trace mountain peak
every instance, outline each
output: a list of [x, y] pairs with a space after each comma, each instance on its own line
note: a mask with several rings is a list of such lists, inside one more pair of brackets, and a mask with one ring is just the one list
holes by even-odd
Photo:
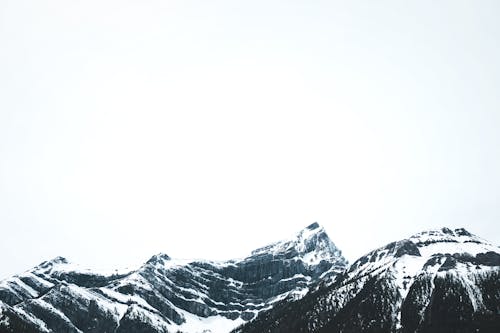
[[348, 262], [343, 257], [340, 251], [331, 240], [322, 226], [315, 221], [291, 237], [282, 241], [271, 244], [253, 251], [251, 256], [266, 255], [271, 255], [275, 257], [281, 257], [285, 259], [299, 259], [310, 265], [316, 265], [323, 261], [334, 262], [345, 266]]
[[56, 257], [50, 261], [57, 264], [66, 264], [70, 262], [66, 259], [67, 258], [60, 256], [58, 256]]
[[426, 230], [419, 233], [414, 236], [421, 235], [446, 235], [458, 237], [462, 236], [471, 237], [475, 237], [475, 236], [464, 228], [459, 228], [453, 229], [446, 227], [442, 227], [442, 228]]
[[357, 260], [349, 267], [349, 272], [357, 271], [357, 274], [362, 275], [364, 272], [373, 271], [382, 267], [389, 262], [393, 263], [397, 261], [405, 262], [409, 260], [405, 255], [412, 256], [419, 264], [423, 264], [432, 258], [438, 258], [429, 262], [431, 263], [438, 262], [440, 258], [450, 256], [462, 256], [462, 255], [474, 257], [491, 252], [497, 253], [500, 249], [483, 239], [472, 234], [463, 228], [452, 229], [444, 227], [442, 228], [429, 230], [418, 233], [408, 238], [390, 243], [385, 246], [372, 251]]
[[452, 229], [445, 227], [438, 229], [433, 229], [421, 232], [414, 235], [408, 239], [412, 241], [418, 245], [422, 245], [434, 243], [481, 243], [488, 244], [488, 242], [476, 236], [465, 229], [461, 228]]
[[59, 269], [63, 267], [71, 266], [69, 261], [65, 258], [61, 256], [58, 256], [50, 260], [44, 261], [38, 265], [33, 268], [32, 271], [50, 271], [54, 269]]
[[50, 260], [42, 262], [38, 267], [44, 268], [45, 267], [62, 264], [69, 264], [69, 262], [66, 258], [61, 256], [58, 256]]
[[145, 263], [148, 264], [152, 264], [154, 265], [159, 264], [164, 265], [166, 261], [167, 262], [171, 260], [171, 257], [164, 253], [159, 253], [154, 255]]
[[455, 229], [455, 233], [460, 236], [474, 236], [464, 228], [457, 228], [459, 229]]
[[320, 228], [320, 225], [316, 222], [315, 222], [311, 224], [304, 229], [313, 230]]

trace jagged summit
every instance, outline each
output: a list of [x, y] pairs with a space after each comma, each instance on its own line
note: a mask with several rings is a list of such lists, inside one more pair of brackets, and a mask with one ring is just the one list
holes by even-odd
[[68, 264], [70, 263], [69, 260], [64, 257], [60, 256], [58, 256], [54, 258], [43, 263], [41, 264]]
[[308, 263], [315, 264], [323, 260], [328, 261], [334, 261], [338, 262], [341, 257], [344, 265], [348, 263], [342, 256], [341, 252], [330, 239], [323, 227], [316, 222], [314, 222], [289, 238], [263, 247], [253, 251], [251, 256], [264, 255], [272, 255], [276, 257], [291, 258], [299, 258]]
[[463, 228], [458, 228], [453, 230], [445, 227], [440, 229], [430, 230], [418, 233], [408, 238], [408, 240], [417, 246], [421, 255], [426, 257], [438, 254], [456, 254], [454, 253], [465, 254], [475, 256], [479, 253], [494, 252], [498, 252], [499, 248], [493, 245], [487, 241], [471, 233]]
[[446, 238], [455, 237], [457, 238], [464, 237], [479, 238], [468, 231], [464, 228], [461, 228], [451, 229], [447, 227], [441, 227], [443, 228], [432, 229], [426, 230], [418, 233], [410, 237], [412, 238], [423, 237], [442, 237]]
[[363, 256], [357, 260], [350, 266], [349, 271], [353, 272], [360, 269], [363, 272], [374, 271], [390, 262], [404, 259], [405, 255], [416, 257], [420, 257], [418, 265], [413, 267], [421, 267], [432, 257], [459, 254], [465, 254], [471, 256], [475, 256], [480, 253], [499, 252], [499, 248], [495, 246], [483, 239], [474, 235], [463, 228], [452, 229], [444, 227], [443, 228], [424, 231], [413, 235], [406, 239], [390, 243], [383, 247], [374, 250]]
[[320, 224], [319, 226], [318, 222], [315, 222], [311, 224], [304, 229], [307, 229], [312, 230], [320, 228]]
[[56, 266], [64, 265], [68, 265], [70, 264], [69, 260], [61, 256], [58, 256], [50, 260], [45, 261], [41, 263], [33, 269], [36, 270], [50, 269]]
[[444, 228], [427, 230], [416, 234], [408, 238], [416, 243], [426, 244], [442, 242], [459, 243], [479, 243], [492, 245], [489, 242], [471, 233], [464, 228], [457, 228], [453, 230], [446, 227], [442, 227]]
[[164, 264], [169, 261], [171, 261], [171, 257], [164, 253], [159, 253], [154, 255], [145, 263], [148, 264]]

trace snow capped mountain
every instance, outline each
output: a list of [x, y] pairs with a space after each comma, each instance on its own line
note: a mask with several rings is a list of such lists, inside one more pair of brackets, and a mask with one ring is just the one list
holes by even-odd
[[224, 262], [176, 260], [165, 254], [154, 255], [138, 269], [130, 271], [97, 272], [80, 268], [61, 257], [43, 263], [26, 272], [0, 282], [0, 332], [210, 332], [225, 333], [256, 317], [260, 312], [270, 309], [275, 303], [287, 299], [300, 299], [309, 289], [313, 289], [325, 278], [331, 278], [345, 269], [347, 263], [321, 226], [314, 223], [290, 238], [256, 250], [246, 258]]
[[404, 240], [391, 243], [373, 251], [355, 261], [344, 273], [337, 275], [333, 283], [321, 287], [295, 302], [284, 301], [277, 305], [237, 331], [242, 332], [426, 332], [447, 332], [500, 331], [500, 252], [499, 248], [471, 234], [464, 229], [451, 230], [445, 228], [420, 233]]
[[0, 332], [218, 332], [325, 332], [500, 332], [500, 249], [463, 229], [444, 229], [426, 231], [369, 252], [349, 266], [321, 226], [313, 223], [292, 237], [255, 250], [248, 257], [224, 262], [179, 260], [162, 253], [153, 256], [137, 270], [100, 272], [83, 269], [61, 257], [45, 262], [26, 272], [0, 282]]
[[288, 240], [281, 241], [258, 249], [252, 252], [252, 256], [265, 255], [270, 255], [285, 259], [299, 259], [308, 265], [317, 265], [322, 261], [333, 262], [339, 266], [345, 266], [347, 261], [338, 258], [342, 258], [341, 252], [330, 239], [323, 228], [317, 223], [313, 223]]

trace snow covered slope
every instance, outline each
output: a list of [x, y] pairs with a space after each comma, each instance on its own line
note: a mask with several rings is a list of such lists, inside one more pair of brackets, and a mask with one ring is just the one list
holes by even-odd
[[295, 302], [283, 301], [271, 310], [263, 313], [255, 320], [240, 328], [237, 332], [425, 332], [500, 332], [500, 249], [462, 229], [451, 230], [444, 228], [420, 233], [404, 240], [391, 243], [384, 247], [375, 250], [355, 261], [344, 273], [337, 275], [334, 282], [321, 287]]
[[60, 257], [43, 263], [29, 271], [0, 282], [0, 332], [187, 332], [191, 333], [202, 332], [225, 333], [256, 317], [260, 312], [271, 308], [275, 303], [285, 299], [299, 299], [311, 288], [315, 288], [322, 279], [331, 278], [345, 269], [347, 262], [329, 238], [323, 228], [314, 223], [290, 238], [259, 249], [246, 258], [224, 262], [175, 260], [164, 254], [155, 255], [139, 268], [131, 271], [96, 272], [82, 269]]

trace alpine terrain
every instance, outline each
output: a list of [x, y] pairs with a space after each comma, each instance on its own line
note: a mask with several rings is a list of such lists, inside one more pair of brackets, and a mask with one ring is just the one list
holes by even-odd
[[164, 254], [154, 255], [137, 270], [120, 272], [102, 273], [82, 269], [61, 257], [44, 262], [28, 271], [0, 282], [0, 332], [97, 332], [102, 333], [139, 332], [204, 332], [225, 333], [255, 318], [262, 312], [270, 309], [280, 301], [301, 299], [310, 289], [316, 289], [321, 281], [329, 281], [346, 268], [347, 262], [323, 229], [315, 222], [289, 239], [269, 245], [254, 251], [246, 258], [224, 262], [175, 260]]
[[356, 261], [342, 273], [336, 276], [332, 282], [325, 282], [299, 300], [283, 300], [268, 311], [263, 312], [254, 320], [235, 330], [239, 333], [292, 332], [458, 332], [500, 332], [500, 249], [463, 229], [444, 229], [423, 232], [406, 239], [392, 243], [370, 252]]

